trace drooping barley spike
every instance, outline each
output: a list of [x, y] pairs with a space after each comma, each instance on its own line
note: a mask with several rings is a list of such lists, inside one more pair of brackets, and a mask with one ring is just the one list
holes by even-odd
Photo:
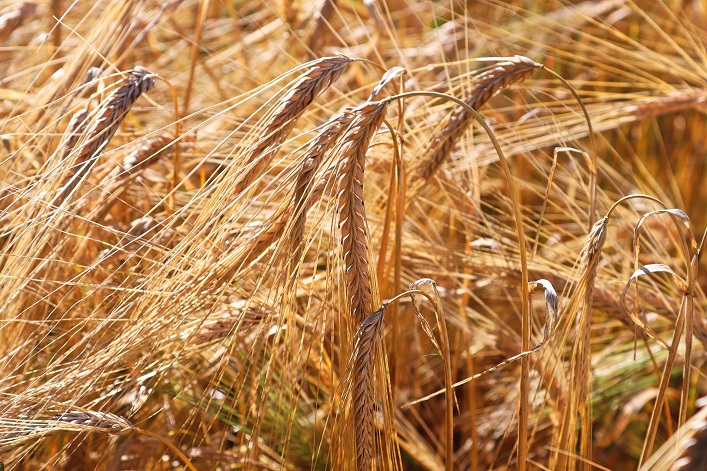
[[164, 134], [151, 139], [125, 157], [122, 162], [111, 171], [107, 178], [111, 185], [115, 182], [120, 182], [135, 175], [149, 167], [155, 163], [171, 151], [173, 136]]
[[0, 43], [4, 42], [12, 33], [16, 29], [34, 12], [37, 6], [34, 2], [25, 2], [17, 6], [13, 6], [0, 13]]
[[355, 116], [342, 141], [338, 183], [338, 205], [339, 223], [341, 230], [346, 283], [346, 291], [350, 306], [351, 319], [356, 323], [360, 323], [372, 310], [373, 302], [371, 277], [367, 239], [366, 217], [364, 207], [364, 174], [366, 153], [372, 138], [383, 122], [386, 110], [384, 102], [369, 102], [353, 110]]
[[[515, 56], [496, 63], [493, 68], [479, 75], [476, 79], [470, 92], [463, 100], [474, 109], [479, 109], [491, 99], [497, 93], [527, 79], [542, 65], [522, 56]], [[470, 113], [465, 108], [458, 106], [441, 128], [435, 133], [429, 146], [424, 154], [425, 158], [419, 165], [416, 173], [419, 179], [426, 180], [433, 176], [436, 171], [447, 159], [452, 152], [457, 142], [473, 119]]]
[[357, 330], [354, 354], [353, 387], [353, 403], [356, 441], [357, 471], [371, 471], [375, 452], [374, 428], [375, 403], [374, 388], [374, 375], [378, 351], [381, 340], [384, 317], [384, 308], [380, 308], [364, 319]]
[[120, 86], [99, 105], [95, 115], [91, 117], [84, 134], [86, 139], [78, 150], [73, 170], [70, 174], [68, 180], [61, 189], [57, 199], [61, 201], [88, 175], [95, 164], [100, 154], [116, 132], [120, 124], [132, 106], [142, 93], [149, 91], [155, 83], [156, 75], [142, 67], [137, 67], [127, 73]]
[[277, 107], [262, 131], [262, 137], [253, 148], [247, 152], [244, 162], [244, 170], [239, 176], [235, 187], [236, 194], [240, 193], [263, 173], [276, 153], [278, 148], [293, 128], [298, 120], [313, 100], [341, 76], [352, 59], [343, 56], [326, 57], [314, 62], [311, 68], [298, 80], [294, 84], [288, 93], [279, 100]]
[[33, 442], [44, 437], [64, 431], [77, 432], [95, 432], [118, 436], [128, 434], [136, 429], [128, 420], [111, 413], [87, 411], [70, 411], [48, 419], [28, 420], [22, 420], [4, 419], [0, 421], [0, 429], [15, 430], [11, 432], [0, 435], [0, 452], [8, 451], [28, 442]]
[[337, 0], [321, 0], [316, 12], [313, 16], [313, 20], [311, 25], [308, 29], [307, 36], [307, 44], [310, 50], [316, 54], [322, 49], [328, 30], [328, 24], [330, 21], [333, 13], [335, 12]]

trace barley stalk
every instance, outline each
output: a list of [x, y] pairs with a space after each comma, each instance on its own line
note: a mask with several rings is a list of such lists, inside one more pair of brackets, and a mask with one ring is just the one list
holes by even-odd
[[[497, 63], [494, 67], [478, 76], [469, 94], [463, 99], [469, 106], [477, 110], [485, 104], [497, 93], [529, 78], [541, 65], [525, 57], [516, 56]], [[419, 165], [416, 172], [417, 176], [420, 180], [428, 180], [447, 159], [453, 150], [456, 143], [473, 120], [472, 116], [465, 107], [457, 106], [445, 123], [433, 136], [430, 144], [423, 155], [427, 156]]]

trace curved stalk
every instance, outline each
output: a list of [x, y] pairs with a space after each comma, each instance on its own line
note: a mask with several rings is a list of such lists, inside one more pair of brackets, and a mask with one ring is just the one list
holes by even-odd
[[[412, 91], [389, 97], [383, 101], [387, 102], [412, 96], [426, 96], [440, 98], [452, 101], [461, 106], [470, 112], [488, 135], [499, 157], [509, 190], [512, 203], [519, 245], [521, 263], [522, 305], [522, 324], [521, 328], [522, 342], [522, 351], [530, 350], [530, 316], [526, 301], [529, 294], [528, 283], [529, 279], [527, 264], [527, 255], [525, 237], [522, 224], [522, 216], [517, 192], [508, 163], [496, 138], [489, 126], [478, 112], [462, 100], [443, 93], [428, 91]], [[525, 471], [528, 448], [527, 421], [528, 417], [529, 377], [529, 358], [525, 355], [521, 360], [520, 412], [518, 428], [518, 471]]]
[[587, 110], [580, 96], [571, 84], [560, 75], [544, 65], [541, 65], [543, 69], [561, 81], [570, 91], [579, 104], [581, 108], [587, 123], [590, 142], [590, 158], [591, 162], [590, 173], [590, 191], [588, 225], [590, 231], [596, 221], [597, 168], [596, 157], [596, 152], [593, 127]]

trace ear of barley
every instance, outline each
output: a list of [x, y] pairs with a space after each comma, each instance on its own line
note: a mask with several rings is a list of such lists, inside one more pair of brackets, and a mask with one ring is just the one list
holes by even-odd
[[88, 175], [95, 164], [100, 154], [116, 132], [120, 124], [132, 106], [142, 93], [149, 91], [155, 83], [156, 75], [142, 67], [137, 67], [127, 73], [120, 86], [99, 105], [96, 115], [91, 118], [84, 133], [86, 139], [78, 150], [75, 163], [69, 177], [56, 198], [60, 201], [66, 198], [75, 187]]
[[34, 12], [37, 6], [34, 2], [25, 2], [17, 6], [13, 6], [7, 9], [0, 14], [0, 43], [4, 42], [12, 33], [16, 29]]
[[[587, 238], [582, 254], [579, 272], [580, 278], [577, 290], [581, 303], [576, 325], [576, 340], [573, 351], [571, 365], [571, 375], [574, 392], [569, 403], [561, 436], [559, 449], [574, 453], [577, 442], [577, 434], [573, 432], [576, 415], [580, 415], [582, 423], [582, 440], [580, 446], [580, 455], [587, 460], [591, 459], [592, 416], [591, 405], [591, 343], [592, 306], [595, 281], [602, 250], [606, 240], [606, 230], [608, 217], [604, 217], [595, 223]], [[567, 469], [568, 454], [559, 453], [557, 457], [557, 465], [554, 469]]]
[[353, 401], [356, 444], [357, 466], [358, 471], [371, 471], [372, 465], [375, 453], [374, 427], [374, 409], [375, 405], [374, 386], [374, 375], [377, 356], [382, 334], [384, 308], [380, 308], [364, 319], [357, 330], [354, 354], [353, 387]]
[[111, 185], [116, 184], [122, 185], [123, 181], [134, 176], [155, 163], [172, 150], [172, 136], [164, 134], [151, 139], [126, 156], [121, 163], [114, 168], [108, 176], [107, 180]]
[[263, 173], [276, 153], [278, 148], [289, 134], [298, 120], [312, 101], [342, 75], [351, 59], [343, 56], [321, 58], [292, 86], [290, 91], [280, 99], [271, 119], [266, 123], [262, 132], [262, 137], [251, 151], [247, 152], [244, 162], [244, 171], [239, 175], [235, 190], [236, 194], [240, 193]]
[[329, 29], [328, 25], [336, 8], [337, 0], [321, 0], [316, 12], [313, 16], [314, 20], [308, 30], [306, 42], [310, 50], [317, 54], [322, 48]]
[[351, 125], [346, 133], [342, 138], [342, 142], [338, 182], [338, 210], [342, 241], [347, 295], [349, 302], [351, 319], [359, 324], [372, 310], [373, 303], [365, 211], [364, 206], [364, 174], [366, 153], [372, 138], [383, 122], [386, 110], [384, 102], [368, 102], [354, 110], [355, 116]]
[[[530, 77], [542, 65], [522, 56], [515, 57], [499, 62], [491, 69], [479, 75], [476, 79], [470, 92], [463, 100], [474, 109], [479, 109], [491, 99], [497, 93]], [[433, 136], [430, 144], [424, 153], [426, 157], [419, 165], [416, 172], [419, 179], [426, 180], [432, 177], [436, 171], [447, 159], [453, 150], [456, 143], [473, 119], [470, 113], [464, 108], [459, 106], [452, 113], [445, 123]]]
[[0, 422], [0, 429], [9, 430], [16, 429], [0, 436], [0, 452], [9, 451], [23, 444], [65, 431], [76, 432], [95, 432], [118, 436], [128, 434], [136, 429], [128, 420], [114, 414], [106, 412], [80, 411], [68, 411], [48, 419], [30, 420], [13, 420], [5, 419]]

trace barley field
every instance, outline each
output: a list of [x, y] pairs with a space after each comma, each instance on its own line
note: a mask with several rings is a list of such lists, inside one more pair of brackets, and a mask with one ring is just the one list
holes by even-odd
[[703, 0], [0, 0], [0, 470], [356, 470], [588, 470], [707, 471], [707, 276], [702, 255], [707, 231], [707, 3]]

